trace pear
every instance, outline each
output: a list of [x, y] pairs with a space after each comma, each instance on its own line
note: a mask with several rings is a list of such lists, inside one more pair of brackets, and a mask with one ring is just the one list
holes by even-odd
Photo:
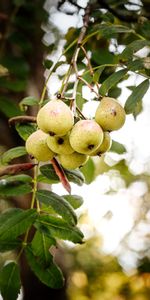
[[109, 151], [109, 148], [110, 150], [112, 144], [112, 140], [110, 135], [109, 132], [104, 132], [104, 136], [102, 144], [93, 152], [89, 155], [94, 156], [98, 155], [99, 156], [104, 153], [108, 151]]
[[64, 136], [52, 136], [48, 135], [47, 140], [47, 144], [49, 148], [53, 151], [58, 154], [70, 154], [74, 152], [74, 151], [70, 144], [69, 138], [69, 134], [68, 134]]
[[39, 161], [46, 161], [51, 160], [54, 156], [54, 152], [52, 151], [48, 148], [46, 140], [48, 135], [40, 130], [37, 130], [30, 135], [26, 141], [26, 149], [28, 153]]
[[76, 153], [78, 152], [73, 152], [72, 154], [66, 155], [62, 154], [58, 156], [59, 160], [59, 161], [64, 168], [69, 169], [75, 169], [83, 165], [87, 162], [88, 158], [88, 156], [84, 154]]
[[104, 131], [111, 131], [120, 129], [123, 126], [125, 122], [126, 115], [123, 107], [113, 98], [107, 97], [103, 97], [96, 111], [95, 116], [95, 121], [102, 127]]
[[53, 136], [55, 135], [62, 136], [67, 134], [73, 126], [74, 122], [74, 118], [72, 113], [69, 107], [61, 100], [51, 100], [40, 109], [37, 115], [37, 121], [38, 127], [46, 133], [48, 133]]
[[70, 143], [72, 147], [75, 151], [80, 153], [89, 155], [95, 150], [99, 147], [103, 140], [103, 131], [99, 125], [93, 120], [79, 120], [74, 126], [70, 134]]

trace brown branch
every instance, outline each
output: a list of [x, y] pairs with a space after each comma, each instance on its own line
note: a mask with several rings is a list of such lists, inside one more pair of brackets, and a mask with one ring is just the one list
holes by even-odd
[[80, 109], [76, 106], [76, 109], [78, 113], [79, 113], [82, 118], [82, 119], [86, 120], [87, 119], [83, 114]]
[[67, 178], [63, 169], [59, 163], [58, 162], [56, 158], [53, 158], [51, 161], [52, 164], [56, 173], [60, 180], [64, 188], [66, 189], [69, 194], [71, 194], [71, 186]]
[[36, 123], [36, 117], [32, 116], [15, 116], [17, 117], [13, 117], [8, 120], [9, 125], [13, 125], [17, 123]]
[[0, 176], [9, 175], [13, 175], [20, 172], [25, 171], [32, 169], [35, 165], [38, 165], [34, 163], [21, 163], [23, 164], [18, 164], [8, 165], [10, 166], [0, 168]]

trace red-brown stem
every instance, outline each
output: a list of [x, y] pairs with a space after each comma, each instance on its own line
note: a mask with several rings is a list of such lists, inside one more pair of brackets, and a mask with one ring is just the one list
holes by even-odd
[[32, 116], [15, 116], [17, 117], [13, 117], [8, 120], [9, 125], [12, 125], [18, 123], [36, 123], [36, 117]]
[[32, 163], [22, 163], [20, 164], [15, 164], [4, 167], [3, 166], [0, 170], [0, 176], [9, 175], [13, 175], [20, 172], [30, 170], [32, 168], [36, 165], [38, 164]]
[[71, 193], [71, 186], [67, 178], [63, 169], [59, 163], [56, 158], [53, 158], [51, 161], [52, 164], [56, 173], [60, 180], [63, 186], [67, 191], [70, 195]]

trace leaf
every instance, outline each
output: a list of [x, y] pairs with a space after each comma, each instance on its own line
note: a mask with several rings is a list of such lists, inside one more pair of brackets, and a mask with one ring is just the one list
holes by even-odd
[[42, 232], [43, 232], [49, 236], [56, 237], [60, 239], [67, 240], [71, 241], [75, 243], [82, 243], [83, 235], [81, 231], [76, 227], [74, 227], [65, 222], [64, 220], [57, 217], [51, 216], [40, 216], [37, 220], [35, 224], [36, 227]]
[[22, 241], [18, 239], [13, 239], [8, 241], [6, 240], [1, 240], [0, 243], [0, 252], [5, 252], [16, 249], [17, 248], [21, 246]]
[[56, 246], [56, 240], [54, 238], [46, 236], [45, 234], [38, 231], [37, 230], [32, 241], [31, 245], [34, 255], [38, 256], [40, 261], [44, 266], [48, 266], [49, 262], [50, 264], [52, 260], [52, 255], [50, 253], [50, 247], [52, 246]]
[[35, 255], [34, 254], [32, 248], [28, 246], [27, 248], [26, 246], [25, 252], [29, 266], [31, 267], [31, 269], [40, 280], [40, 281], [46, 285], [51, 288], [60, 288], [63, 286], [64, 282], [63, 276], [61, 270], [55, 264], [51, 259], [51, 261], [49, 265], [45, 267], [39, 261], [37, 256]]
[[30, 209], [23, 211], [25, 210], [17, 209], [12, 209], [5, 212], [0, 215], [0, 240], [12, 240], [13, 237], [14, 239], [19, 236], [27, 230], [34, 222], [37, 216], [37, 213], [35, 209]]
[[128, 45], [126, 47], [120, 55], [120, 58], [123, 59], [129, 59], [131, 60], [134, 53], [146, 46], [149, 46], [150, 44], [150, 42], [147, 40], [136, 40], [134, 41]]
[[94, 73], [93, 78], [93, 80], [95, 83], [100, 81], [99, 80], [99, 79], [105, 67], [104, 66], [100, 66]]
[[108, 151], [113, 152], [120, 154], [122, 154], [126, 152], [126, 149], [124, 145], [116, 141], [112, 140], [112, 144], [110, 150]]
[[0, 185], [1, 185], [1, 181], [2, 179], [2, 185], [5, 179], [8, 183], [13, 182], [32, 182], [32, 177], [28, 175], [24, 174], [19, 174], [21, 175], [6, 176], [1, 179], [0, 181]]
[[29, 136], [35, 131], [37, 130], [37, 125], [35, 124], [30, 124], [32, 123], [28, 124], [21, 124], [17, 123], [16, 126], [15, 126], [18, 133], [21, 138], [25, 141], [26, 141]]
[[15, 158], [17, 158], [23, 156], [27, 154], [26, 148], [24, 146], [20, 146], [18, 147], [17, 147], [10, 149], [3, 154], [1, 158], [1, 163], [3, 164], [7, 164], [12, 160]]
[[125, 106], [126, 107], [124, 107], [127, 114], [134, 113], [136, 111], [136, 107], [138, 104], [138, 103], [142, 101], [142, 99], [147, 91], [149, 87], [149, 80], [147, 79], [145, 80], [137, 86], [136, 86], [131, 94], [126, 101]]
[[[53, 184], [55, 181], [55, 183], [59, 182], [59, 179], [55, 172], [54, 168], [53, 168], [52, 164], [46, 164], [40, 167], [40, 169], [41, 173], [47, 178], [52, 181]], [[84, 182], [84, 178], [81, 172], [77, 170], [70, 170], [64, 169], [64, 171], [66, 175], [68, 180], [77, 184], [81, 186]]]
[[18, 107], [14, 102], [10, 100], [5, 97], [0, 97], [0, 110], [5, 116], [9, 118], [19, 115], [23, 114], [22, 113], [21, 111]]
[[19, 104], [19, 105], [22, 110], [23, 106], [34, 106], [39, 104], [38, 98], [37, 100], [35, 97], [28, 96], [30, 97], [26, 97], [21, 100]]
[[67, 200], [74, 209], [76, 209], [80, 207], [83, 203], [83, 198], [81, 196], [77, 195], [63, 195], [63, 199], [64, 197], [66, 201]]
[[16, 164], [5, 166], [1, 166], [0, 169], [0, 176], [8, 175], [8, 174], [12, 175], [20, 172], [29, 170], [35, 166], [37, 164], [35, 163], [18, 163], [20, 164]]
[[120, 70], [114, 73], [107, 78], [102, 84], [99, 90], [99, 93], [103, 96], [107, 95], [106, 94], [109, 90], [111, 88], [114, 86], [124, 77], [128, 70], [127, 69], [124, 69]]
[[19, 273], [19, 269], [18, 265], [14, 262], [10, 262], [7, 264], [1, 269], [0, 274], [0, 288], [3, 299], [4, 300], [16, 300], [20, 291], [21, 287], [21, 282]]
[[95, 166], [93, 161], [90, 157], [86, 164], [82, 167], [80, 168], [83, 174], [84, 174], [85, 180], [86, 183], [89, 184], [94, 180], [95, 176]]
[[57, 194], [47, 190], [38, 190], [36, 194], [38, 200], [48, 206], [51, 206], [55, 212], [61, 216], [63, 216], [61, 217], [69, 223], [69, 224], [74, 225], [77, 223], [77, 218], [72, 208], [68, 202], [62, 197], [58, 195]]
[[7, 182], [7, 180], [6, 179], [2, 179], [0, 182], [0, 196], [5, 197], [11, 197], [23, 195], [28, 193], [32, 192], [32, 187], [31, 185], [27, 183], [13, 182]]

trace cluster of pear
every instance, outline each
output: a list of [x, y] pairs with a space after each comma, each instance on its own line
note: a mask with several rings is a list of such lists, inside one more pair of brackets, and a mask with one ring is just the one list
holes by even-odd
[[125, 112], [123, 108], [115, 99], [108, 97], [103, 97], [99, 104], [95, 115], [95, 119], [91, 120], [80, 120], [75, 123], [73, 114], [68, 105], [67, 105], [61, 100], [51, 100], [40, 109], [37, 116], [37, 124], [39, 129], [29, 136], [26, 142], [26, 149], [28, 153], [39, 161], [46, 161], [51, 160], [55, 155], [63, 167], [67, 169], [75, 169], [86, 163], [89, 157], [103, 154], [110, 149], [112, 141], [110, 134], [111, 131], [120, 129], [123, 125], [125, 121]]

